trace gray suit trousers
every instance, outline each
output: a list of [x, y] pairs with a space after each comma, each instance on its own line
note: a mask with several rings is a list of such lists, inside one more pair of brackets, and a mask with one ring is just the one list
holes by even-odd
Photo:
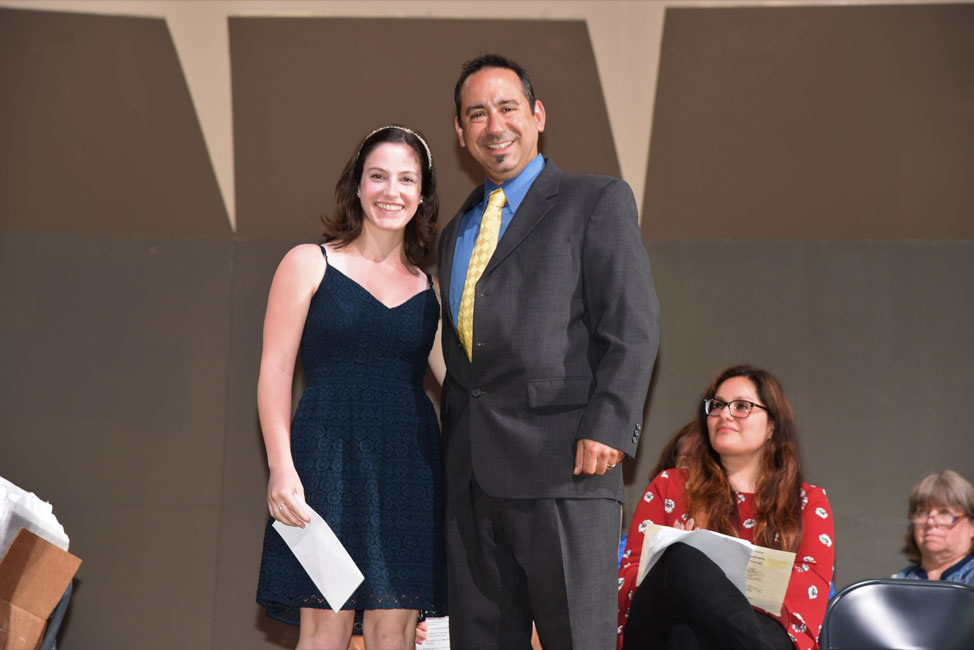
[[448, 507], [446, 524], [451, 647], [461, 650], [530, 650], [531, 623], [535, 622], [544, 650], [611, 650], [616, 646], [617, 560], [622, 505], [612, 499], [522, 499], [494, 498], [483, 491], [473, 478], [468, 489]]

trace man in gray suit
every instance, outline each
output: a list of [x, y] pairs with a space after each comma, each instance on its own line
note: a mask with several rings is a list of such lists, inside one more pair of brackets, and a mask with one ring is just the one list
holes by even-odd
[[619, 462], [635, 453], [650, 376], [658, 345], [657, 303], [631, 189], [621, 180], [604, 176], [567, 174], [538, 154], [538, 139], [545, 126], [545, 112], [524, 69], [499, 55], [486, 55], [465, 63], [455, 91], [458, 141], [483, 168], [488, 180], [474, 191], [441, 235], [438, 254], [441, 288], [444, 299], [442, 339], [447, 371], [442, 397], [451, 645], [458, 650], [530, 648], [531, 622], [535, 621], [544, 650], [604, 650], [614, 647], [616, 628], [616, 563], [624, 489]]

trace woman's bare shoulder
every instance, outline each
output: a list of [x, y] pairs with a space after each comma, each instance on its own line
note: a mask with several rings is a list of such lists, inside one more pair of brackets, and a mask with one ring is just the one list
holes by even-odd
[[307, 243], [305, 244], [300, 244], [290, 249], [285, 255], [279, 265], [279, 269], [297, 273], [321, 271], [327, 263], [327, 260], [320, 245]]
[[279, 264], [275, 273], [274, 284], [284, 287], [289, 287], [293, 290], [302, 293], [312, 287], [317, 287], [325, 272], [327, 261], [320, 246], [316, 244], [301, 244], [294, 247], [287, 252]]

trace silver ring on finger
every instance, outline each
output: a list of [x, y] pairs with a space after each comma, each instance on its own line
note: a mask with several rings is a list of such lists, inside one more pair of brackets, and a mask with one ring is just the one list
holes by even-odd
[[285, 506], [285, 504], [283, 503], [279, 503], [278, 505], [280, 510], [282, 510], [282, 512]]
[[610, 469], [610, 470], [615, 468], [616, 466], [616, 464], [607, 464], [607, 468]]

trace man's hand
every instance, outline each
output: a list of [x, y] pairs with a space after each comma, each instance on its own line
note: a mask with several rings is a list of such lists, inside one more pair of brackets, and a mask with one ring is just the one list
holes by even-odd
[[616, 467], [624, 457], [624, 452], [615, 448], [590, 439], [581, 439], [577, 441], [574, 475], [584, 474], [588, 476], [593, 475], [602, 475]]

